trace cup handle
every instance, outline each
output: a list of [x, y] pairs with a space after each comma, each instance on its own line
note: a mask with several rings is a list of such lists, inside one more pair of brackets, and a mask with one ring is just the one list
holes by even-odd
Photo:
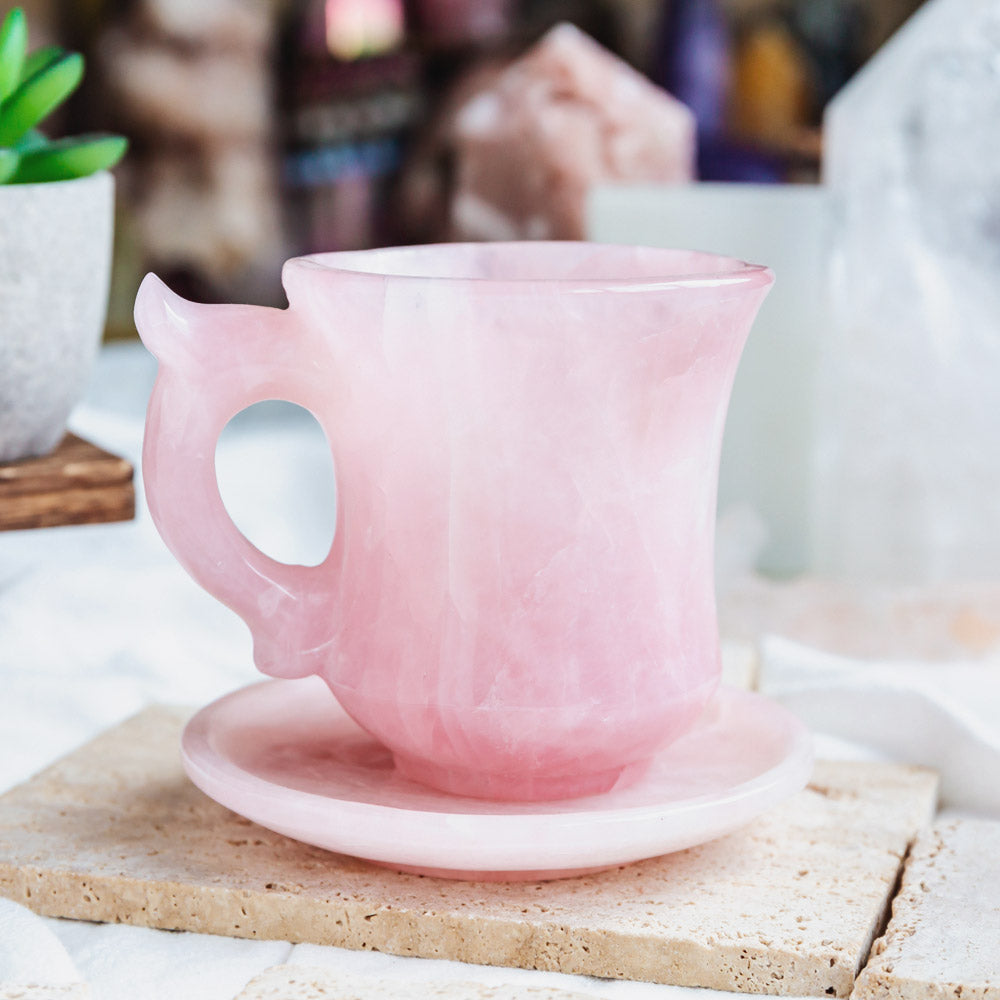
[[337, 584], [332, 566], [341, 533], [336, 528], [333, 546], [322, 564], [315, 566], [287, 565], [268, 556], [251, 543], [234, 524], [223, 503], [216, 474], [215, 451], [219, 436], [231, 418], [255, 402], [280, 398], [306, 407], [323, 423], [317, 403], [321, 386], [318, 370], [300, 363], [306, 335], [285, 310], [248, 306], [194, 304], [176, 295], [152, 274], [145, 277], [136, 300], [136, 325], [145, 344], [159, 360], [158, 373], [148, 407], [141, 471], [151, 516], [164, 542], [187, 571], [207, 591], [241, 616], [252, 632], [256, 667], [272, 676], [290, 678], [320, 672], [335, 630], [327, 612]]

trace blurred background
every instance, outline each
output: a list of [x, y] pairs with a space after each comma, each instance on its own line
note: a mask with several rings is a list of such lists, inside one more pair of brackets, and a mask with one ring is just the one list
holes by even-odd
[[203, 301], [284, 302], [278, 279], [281, 261], [300, 253], [450, 239], [456, 156], [455, 112], [558, 22], [569, 21], [685, 103], [695, 115], [698, 133], [695, 176], [701, 180], [786, 184], [815, 182], [819, 173], [822, 111], [832, 97], [918, 5], [917, 0], [81, 0], [72, 4], [26, 0], [33, 47], [52, 41], [84, 52], [89, 66], [84, 85], [53, 126], [53, 134], [115, 129], [131, 138], [131, 151], [118, 169], [118, 221], [108, 338], [135, 336], [131, 315], [135, 287], [144, 272], [153, 268], [181, 293]]

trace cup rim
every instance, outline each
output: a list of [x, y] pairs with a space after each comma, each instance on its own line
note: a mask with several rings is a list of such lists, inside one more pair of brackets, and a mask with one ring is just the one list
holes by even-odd
[[[490, 243], [438, 243], [315, 253], [292, 258], [284, 267], [327, 272], [361, 280], [438, 282], [509, 288], [551, 288], [576, 291], [615, 290], [654, 290], [677, 287], [766, 286], [774, 281], [773, 271], [765, 265], [750, 263], [729, 255], [691, 249], [605, 244], [582, 241], [499, 241]], [[470, 265], [475, 256], [515, 254], [520, 250], [556, 256], [576, 251], [582, 254], [609, 251], [645, 255], [648, 261], [640, 273], [596, 273], [592, 276], [547, 274], [524, 276], [513, 274], [490, 276], [465, 272], [458, 266], [452, 274], [405, 266], [418, 255], [468, 255]], [[670, 269], [669, 264], [671, 257], [678, 262], [684, 258], [693, 265], [685, 269]], [[665, 262], [662, 270], [648, 266], [658, 258]], [[378, 266], [400, 258], [397, 267]], [[375, 264], [364, 268], [363, 263]]]

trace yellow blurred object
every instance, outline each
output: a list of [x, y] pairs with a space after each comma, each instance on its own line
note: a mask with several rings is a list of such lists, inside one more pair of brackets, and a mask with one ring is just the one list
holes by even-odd
[[731, 124], [734, 132], [744, 138], [767, 145], [788, 146], [807, 125], [813, 101], [813, 86], [803, 53], [789, 30], [779, 20], [769, 19], [749, 30], [736, 49], [733, 69], [731, 103]]

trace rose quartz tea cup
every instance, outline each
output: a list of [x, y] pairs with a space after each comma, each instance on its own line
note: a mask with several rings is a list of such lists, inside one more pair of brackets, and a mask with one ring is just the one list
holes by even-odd
[[[266, 674], [286, 678], [319, 674], [355, 721], [389, 748], [402, 774], [450, 793], [505, 800], [544, 800], [599, 793], [635, 776], [655, 753], [690, 728], [716, 688], [721, 666], [712, 576], [717, 470], [726, 406], [745, 336], [773, 279], [769, 269], [703, 253], [569, 243], [435, 245], [314, 255], [288, 261], [282, 273], [289, 309], [193, 304], [147, 276], [136, 300], [136, 326], [160, 364], [146, 426], [143, 467], [150, 512], [167, 545], [198, 582], [242, 617], [253, 632], [255, 664]], [[310, 567], [281, 564], [258, 550], [233, 526], [220, 497], [214, 462], [217, 437], [230, 419], [248, 405], [267, 399], [291, 400], [313, 412], [330, 442], [338, 488], [335, 539], [323, 563]]]

